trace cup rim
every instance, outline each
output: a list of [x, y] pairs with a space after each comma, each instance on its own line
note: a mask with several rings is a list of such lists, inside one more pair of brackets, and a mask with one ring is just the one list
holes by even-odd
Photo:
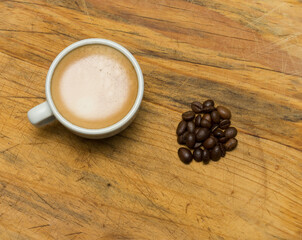
[[[75, 132], [87, 135], [101, 135], [110, 133], [114, 132], [118, 130], [131, 121], [138, 110], [142, 101], [144, 90], [144, 81], [142, 71], [137, 61], [131, 53], [124, 47], [117, 43], [110, 40], [97, 38], [91, 38], [78, 41], [70, 45], [60, 52], [54, 60], [51, 65], [47, 74], [46, 81], [46, 98], [53, 113], [59, 122], [60, 122], [66, 127]], [[109, 46], [119, 51], [125, 55], [129, 60], [132, 64], [136, 72], [138, 81], [138, 89], [137, 96], [135, 102], [130, 110], [125, 117], [116, 123], [107, 127], [98, 129], [91, 129], [80, 127], [72, 123], [67, 120], [60, 114], [55, 105], [52, 98], [51, 93], [51, 82], [54, 70], [58, 64], [62, 59], [65, 56], [70, 52], [77, 48], [91, 44], [99, 44]]]

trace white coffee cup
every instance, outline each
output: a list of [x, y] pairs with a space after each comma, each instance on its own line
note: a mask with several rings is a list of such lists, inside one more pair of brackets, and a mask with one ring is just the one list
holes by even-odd
[[[74, 133], [85, 138], [98, 139], [109, 137], [114, 135], [120, 132], [126, 128], [134, 119], [138, 111], [143, 97], [144, 89], [144, 81], [142, 72], [140, 67], [138, 63], [134, 57], [127, 49], [120, 45], [112, 41], [104, 39], [86, 39], [74, 43], [69, 46], [62, 51], [55, 59], [51, 65], [46, 78], [46, 84], [45, 88], [46, 94], [46, 101], [37, 106], [33, 108], [27, 113], [29, 121], [34, 125], [38, 127], [48, 124], [56, 119], [68, 129]], [[53, 74], [56, 67], [62, 58], [70, 52], [75, 49], [82, 46], [91, 44], [99, 44], [109, 46], [116, 49], [125, 55], [129, 60], [132, 64], [137, 74], [138, 84], [138, 90], [136, 99], [134, 104], [131, 109], [125, 117], [118, 122], [110, 126], [104, 128], [98, 129], [88, 129], [81, 127], [75, 125], [65, 119], [59, 112], [55, 106], [52, 99], [51, 90], [51, 83]]]

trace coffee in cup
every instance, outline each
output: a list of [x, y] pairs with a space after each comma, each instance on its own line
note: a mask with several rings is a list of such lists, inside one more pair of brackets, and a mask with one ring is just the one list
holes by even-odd
[[63, 117], [73, 124], [83, 128], [96, 129], [103, 128], [112, 125], [125, 117], [132, 107], [137, 97], [138, 85], [138, 81], [136, 72], [132, 64], [124, 54], [112, 47], [98, 44], [92, 44], [77, 48], [67, 54], [58, 64], [52, 76], [51, 91], [53, 101], [57, 109]]

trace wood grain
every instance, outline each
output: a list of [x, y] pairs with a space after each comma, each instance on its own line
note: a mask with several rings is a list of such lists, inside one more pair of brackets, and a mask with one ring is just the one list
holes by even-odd
[[[0, 239], [218, 239], [302, 239], [302, 17], [302, 2], [295, 0], [248, 1], [196, 0], [152, 0], [148, 1], [122, 0], [114, 1], [92, 0], [1, 0], [0, 8]], [[141, 109], [134, 123], [121, 134], [106, 140], [88, 140], [77, 137], [57, 123], [38, 130], [29, 124], [26, 114], [29, 109], [45, 100], [44, 85], [48, 68], [57, 54], [68, 45], [78, 40], [93, 37], [110, 39], [123, 45], [131, 51], [140, 63], [145, 77], [145, 94]], [[195, 163], [185, 167], [178, 159], [175, 131], [181, 112], [189, 108], [190, 101], [212, 98], [219, 104], [229, 106], [233, 114], [233, 124], [239, 128], [239, 147], [220, 161], [206, 166]]]

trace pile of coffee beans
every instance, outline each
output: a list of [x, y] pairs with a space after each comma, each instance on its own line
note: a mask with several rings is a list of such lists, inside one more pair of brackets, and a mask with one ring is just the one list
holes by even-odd
[[179, 123], [176, 131], [177, 135], [177, 140], [179, 144], [188, 146], [187, 148], [183, 147], [179, 148], [178, 155], [181, 161], [186, 164], [189, 164], [193, 159], [197, 162], [204, 162], [206, 165], [210, 160], [217, 161], [226, 155], [226, 151], [231, 151], [236, 148], [238, 142], [236, 138], [237, 130], [235, 127], [231, 127], [231, 113], [229, 109], [223, 106], [217, 106], [216, 108], [213, 100], [207, 100], [202, 103], [197, 101], [191, 102], [191, 107], [192, 111], [188, 111], [182, 114], [182, 121]]

